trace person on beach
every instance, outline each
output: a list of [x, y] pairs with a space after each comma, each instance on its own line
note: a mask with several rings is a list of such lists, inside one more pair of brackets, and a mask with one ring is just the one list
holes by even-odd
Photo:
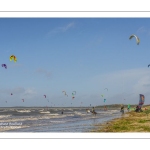
[[63, 110], [62, 113], [63, 115]]
[[130, 110], [130, 105], [129, 103], [127, 109], [129, 113]]
[[119, 111], [123, 113], [121, 114], [124, 114], [124, 107], [125, 106], [121, 105], [121, 110]]
[[140, 112], [141, 109], [140, 106], [137, 105], [136, 108], [135, 112]]

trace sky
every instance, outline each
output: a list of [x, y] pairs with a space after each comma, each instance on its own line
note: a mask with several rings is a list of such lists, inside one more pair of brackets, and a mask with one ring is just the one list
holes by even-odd
[[[75, 106], [92, 106], [114, 104], [138, 104], [139, 100], [139, 94], [145, 94], [145, 104], [149, 104], [150, 94], [150, 69], [148, 66], [150, 63], [150, 18], [0, 18], [0, 49], [1, 55], [0, 64], [7, 64], [7, 69], [1, 66], [0, 71], [0, 107], [29, 106], [39, 106], [43, 107], [48, 106], [64, 107]], [[136, 38], [128, 39], [133, 34], [137, 35], [140, 39], [140, 44], [136, 45]], [[17, 62], [8, 60], [11, 55], [15, 55], [17, 58]], [[77, 91], [74, 99], [72, 99], [72, 95], [73, 91]], [[61, 91], [66, 91], [67, 96]]]

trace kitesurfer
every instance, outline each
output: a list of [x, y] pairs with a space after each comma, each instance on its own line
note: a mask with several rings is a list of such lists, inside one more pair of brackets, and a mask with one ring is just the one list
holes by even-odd
[[96, 114], [95, 110], [93, 106], [91, 113], [95, 115], [96, 117], [97, 112]]
[[93, 107], [91, 112], [94, 113], [95, 111], [94, 107]]

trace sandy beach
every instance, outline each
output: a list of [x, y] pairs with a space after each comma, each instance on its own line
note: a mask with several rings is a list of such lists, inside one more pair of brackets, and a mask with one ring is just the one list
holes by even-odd
[[[95, 124], [95, 129], [94, 129], [89, 132], [118, 132], [131, 132], [129, 133], [136, 132], [150, 132], [150, 118], [149, 114], [150, 106], [147, 106], [142, 108], [143, 112], [136, 112], [133, 110], [122, 115], [122, 117], [113, 119], [113, 120], [100, 124]], [[146, 108], [147, 110], [144, 109]]]

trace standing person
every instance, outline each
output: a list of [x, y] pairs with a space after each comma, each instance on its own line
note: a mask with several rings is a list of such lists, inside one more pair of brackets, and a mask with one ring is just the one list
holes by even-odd
[[129, 103], [127, 109], [129, 113], [130, 110], [130, 105]]
[[139, 112], [139, 106], [137, 104], [135, 111], [135, 112]]
[[121, 114], [124, 114], [124, 107], [125, 106], [121, 105], [121, 111], [119, 111], [123, 113]]

